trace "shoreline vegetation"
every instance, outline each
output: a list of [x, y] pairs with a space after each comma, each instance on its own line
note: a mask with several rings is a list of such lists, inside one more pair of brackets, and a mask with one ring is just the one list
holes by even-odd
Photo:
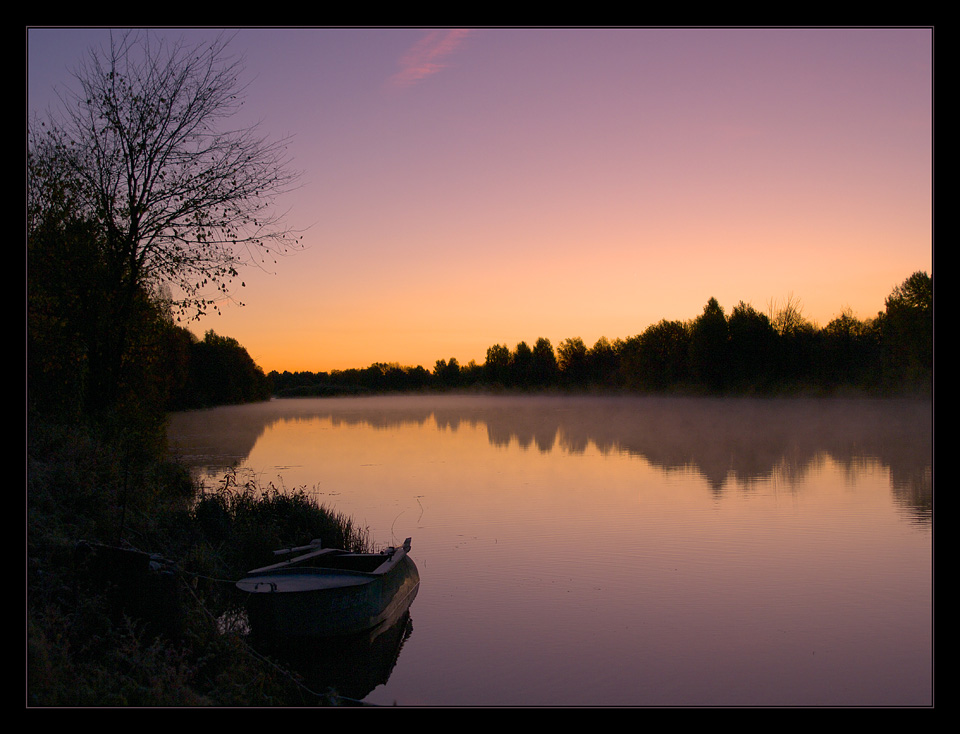
[[225, 123], [243, 99], [242, 62], [228, 50], [229, 36], [194, 48], [138, 30], [117, 33], [78, 64], [60, 108], [27, 124], [27, 361], [26, 604], [28, 706], [260, 706], [342, 704], [334, 691], [308, 691], [296, 677], [250, 648], [231, 620], [233, 582], [270, 548], [303, 544], [319, 536], [326, 545], [368, 545], [367, 531], [311, 499], [304, 489], [290, 491], [226, 481], [214, 491], [194, 484], [187, 470], [166, 458], [166, 422], [169, 412], [267, 400], [272, 396], [438, 390], [592, 391], [760, 395], [799, 392], [933, 395], [933, 297], [931, 276], [918, 271], [894, 289], [878, 316], [862, 321], [846, 310], [822, 329], [808, 322], [793, 298], [764, 314], [741, 302], [728, 315], [714, 298], [689, 322], [661, 321], [634, 337], [587, 346], [580, 338], [489, 347], [484, 365], [440, 358], [431, 369], [384, 364], [334, 373], [264, 373], [238, 341], [209, 330], [201, 340], [180, 324], [214, 312], [244, 286], [239, 270], [298, 250], [302, 239], [273, 214], [276, 201], [298, 183], [282, 141], [271, 142], [251, 128]]
[[[272, 562], [272, 549], [300, 544], [304, 538], [321, 538], [327, 546], [366, 552], [374, 547], [365, 528], [313, 499], [304, 489], [287, 490], [235, 482], [232, 474], [215, 490], [196, 489], [186, 469], [170, 462], [159, 463], [141, 477], [147, 483], [140, 493], [128, 493], [121, 460], [109, 446], [73, 431], [47, 430], [44, 435], [32, 435], [28, 472], [27, 613], [27, 707], [105, 707], [330, 706], [355, 705], [332, 690], [312, 690], [303, 677], [279, 661], [265, 655], [247, 637], [240, 596], [233, 585], [249, 568]], [[47, 457], [43, 464], [34, 460], [34, 453]]]
[[[749, 396], [912, 396], [932, 399], [932, 280], [919, 272], [896, 288], [875, 320], [860, 321], [845, 313], [820, 330], [802, 319], [794, 302], [792, 327], [783, 327], [790, 314], [763, 315], [740, 303], [728, 318], [713, 298], [691, 322], [659, 322], [636, 337], [586, 347], [580, 339], [565, 339], [555, 351], [549, 341], [488, 348], [486, 364], [460, 366], [455, 359], [437, 361], [433, 371], [382, 364], [335, 373], [263, 373], [237, 341], [208, 331], [205, 339], [174, 339], [187, 358], [177, 371], [159, 369], [165, 362], [150, 353], [108, 410], [87, 411], [81, 398], [65, 391], [42, 393], [58, 364], [29, 362], [27, 461], [27, 705], [33, 707], [136, 706], [322, 706], [357, 705], [334, 690], [314, 691], [295, 672], [251, 647], [240, 625], [233, 582], [249, 568], [267, 563], [272, 549], [323, 538], [323, 545], [368, 550], [374, 546], [365, 529], [312, 499], [303, 488], [290, 490], [239, 482], [231, 474], [214, 490], [193, 484], [187, 469], [165, 458], [165, 417], [170, 410], [263, 401], [275, 397], [329, 397], [392, 393], [473, 393]], [[104, 573], [97, 553], [159, 560], [166, 585], [153, 606], [141, 609], [136, 600], [156, 598], [158, 578], [127, 579]]]

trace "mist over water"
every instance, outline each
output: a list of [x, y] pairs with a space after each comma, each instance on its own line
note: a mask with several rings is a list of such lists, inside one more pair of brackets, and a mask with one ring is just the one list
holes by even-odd
[[411, 535], [422, 588], [410, 611], [410, 632], [387, 681], [369, 692], [368, 702], [416, 705], [929, 705], [932, 700], [932, 415], [929, 401], [852, 399], [750, 399], [464, 396], [395, 396], [387, 397], [285, 400], [177, 414], [171, 417], [171, 446], [210, 487], [234, 464], [265, 485], [308, 488], [322, 502], [369, 528], [374, 541], [385, 545]]

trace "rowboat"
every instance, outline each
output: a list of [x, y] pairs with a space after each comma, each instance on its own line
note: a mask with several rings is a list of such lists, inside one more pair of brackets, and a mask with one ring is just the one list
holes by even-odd
[[285, 561], [249, 571], [235, 586], [246, 595], [246, 608], [253, 634], [267, 638], [285, 640], [346, 636], [365, 632], [403, 613], [413, 601], [419, 586], [419, 572], [409, 555], [411, 538], [407, 538], [402, 546], [388, 548], [378, 553], [352, 553], [344, 550], [321, 547], [318, 539], [309, 545], [275, 551], [278, 555], [308, 551]]

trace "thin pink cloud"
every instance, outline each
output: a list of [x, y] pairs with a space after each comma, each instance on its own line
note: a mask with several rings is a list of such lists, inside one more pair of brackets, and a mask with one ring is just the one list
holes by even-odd
[[447, 65], [442, 61], [453, 52], [470, 32], [469, 29], [433, 30], [406, 52], [399, 62], [401, 69], [391, 79], [391, 83], [395, 86], [408, 86], [427, 77], [437, 73]]

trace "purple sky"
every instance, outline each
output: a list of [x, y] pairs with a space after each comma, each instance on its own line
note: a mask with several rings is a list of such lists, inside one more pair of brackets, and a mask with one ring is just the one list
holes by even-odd
[[[807, 317], [822, 326], [848, 306], [860, 319], [874, 316], [893, 287], [918, 269], [932, 273], [932, 30], [928, 29], [426, 29], [240, 29], [229, 47], [245, 56], [249, 85], [240, 123], [259, 121], [272, 137], [292, 136], [290, 151], [304, 185], [281, 202], [291, 226], [304, 227], [307, 249], [264, 271], [244, 270], [243, 307], [231, 306], [196, 326], [238, 339], [265, 370], [327, 370], [388, 362], [431, 367], [440, 358], [483, 362], [488, 345], [580, 336], [586, 343], [635, 335], [659, 319], [693, 319], [712, 296], [729, 312], [741, 299], [766, 312], [770, 303], [799, 298]], [[29, 29], [28, 107], [42, 111], [88, 48], [109, 38], [104, 29]], [[192, 43], [216, 34], [210, 29], [161, 31]]]

